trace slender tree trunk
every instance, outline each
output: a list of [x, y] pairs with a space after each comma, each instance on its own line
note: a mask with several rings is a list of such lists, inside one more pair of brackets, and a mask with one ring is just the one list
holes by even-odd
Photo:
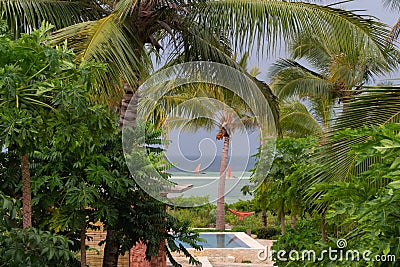
[[285, 233], [285, 215], [284, 202], [282, 199], [281, 208], [280, 214], [281, 222], [281, 232], [283, 236]]
[[80, 232], [80, 239], [81, 257], [80, 261], [81, 263], [81, 267], [86, 267], [87, 258], [86, 257], [86, 224], [82, 224]]
[[267, 228], [267, 217], [266, 212], [264, 209], [262, 212], [262, 222], [263, 228]]
[[114, 267], [118, 266], [118, 251], [119, 243], [117, 239], [117, 235], [115, 231], [111, 229], [107, 229], [106, 243], [105, 244], [103, 262], [103, 267]]
[[[125, 93], [121, 101], [120, 117], [120, 121], [119, 123], [120, 127], [125, 126], [129, 126], [133, 127], [136, 120], [138, 99], [134, 95], [134, 90], [126, 83], [124, 83], [124, 89]], [[106, 241], [104, 251], [103, 263], [103, 267], [117, 267], [118, 263], [118, 250], [120, 244], [116, 236], [116, 232], [111, 229], [107, 229]], [[136, 86], [139, 87], [139, 85]]]
[[291, 219], [292, 219], [291, 224], [292, 229], [295, 230], [296, 228], [297, 216], [295, 215], [293, 215]]
[[230, 138], [229, 136], [225, 136], [224, 139], [224, 144], [222, 154], [220, 169], [220, 173], [218, 189], [217, 211], [216, 218], [216, 229], [219, 230], [225, 230], [225, 204], [224, 202], [225, 188], [226, 170], [228, 162], [228, 157]]
[[28, 153], [26, 153], [20, 157], [21, 164], [22, 180], [22, 191], [23, 213], [23, 228], [33, 227], [32, 226], [32, 217], [31, 196], [30, 174], [30, 171]]

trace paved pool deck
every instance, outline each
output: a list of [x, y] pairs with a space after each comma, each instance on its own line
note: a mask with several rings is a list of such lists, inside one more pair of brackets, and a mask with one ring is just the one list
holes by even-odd
[[[273, 263], [269, 260], [264, 261], [259, 259], [258, 256], [259, 251], [265, 249], [265, 247], [271, 247], [273, 242], [272, 240], [254, 239], [255, 235], [251, 237], [242, 232], [236, 232], [234, 233], [250, 247], [248, 248], [207, 248], [201, 251], [196, 251], [193, 249], [188, 249], [191, 254], [202, 263], [201, 267], [246, 267], [273, 267]], [[188, 259], [179, 254], [173, 254], [175, 259], [184, 267], [194, 267], [188, 263]]]

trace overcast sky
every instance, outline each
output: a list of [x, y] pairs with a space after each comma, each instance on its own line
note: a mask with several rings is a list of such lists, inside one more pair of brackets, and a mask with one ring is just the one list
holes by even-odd
[[[221, 155], [223, 141], [216, 142], [215, 137], [217, 130], [212, 132], [200, 131], [196, 134], [183, 134], [178, 137], [175, 133], [169, 136], [174, 143], [167, 152], [172, 162], [179, 162], [179, 149], [184, 152], [185, 155], [196, 155], [200, 156], [201, 153], [208, 156], [214, 154]], [[355, 1], [336, 6], [337, 8], [341, 7], [347, 10], [357, 10], [356, 13], [362, 15], [371, 15], [375, 17], [391, 27], [396, 23], [400, 15], [399, 12], [390, 10], [384, 7], [383, 0], [355, 0]], [[235, 151], [243, 151], [243, 154], [247, 154], [251, 155], [255, 153], [259, 145], [257, 134], [253, 132], [248, 137], [238, 134], [232, 137], [233, 144], [232, 147], [235, 147]], [[249, 63], [249, 69], [253, 66], [259, 66], [261, 73], [258, 78], [268, 82], [268, 69], [276, 59], [285, 55], [283, 51], [273, 57], [267, 58], [262, 58], [252, 53], [251, 59]], [[324, 4], [328, 4], [337, 2], [339, 1], [316, 1], [317, 3]], [[387, 77], [387, 78], [400, 77], [398, 72], [394, 74]], [[377, 83], [383, 81], [383, 79], [377, 79]], [[195, 167], [197, 164], [197, 160], [194, 164]], [[250, 146], [247, 141], [250, 140]]]
[[[394, 11], [384, 7], [384, 0], [354, 0], [354, 1], [347, 3], [336, 5], [333, 7], [338, 8], [342, 8], [351, 11], [355, 11], [356, 14], [363, 15], [369, 15], [374, 17], [391, 27], [395, 24], [400, 16], [400, 14], [398, 11]], [[270, 58], [257, 56], [255, 53], [252, 53], [251, 60], [248, 67], [257, 66], [260, 68], [261, 73], [257, 77], [265, 81], [269, 82], [268, 74], [268, 70], [271, 65], [277, 58], [285, 56], [285, 52], [283, 50]], [[338, 1], [315, 1], [316, 3], [323, 4], [330, 4], [340, 2]], [[392, 74], [388, 74], [387, 78], [400, 77], [399, 72]], [[386, 77], [385, 78], [376, 80], [376, 83], [382, 82]]]

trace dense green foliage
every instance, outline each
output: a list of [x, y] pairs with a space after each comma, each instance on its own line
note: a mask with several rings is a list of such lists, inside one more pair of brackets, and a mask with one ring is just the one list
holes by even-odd
[[45, 267], [60, 266], [77, 266], [74, 253], [70, 249], [70, 243], [66, 237], [38, 230], [34, 228], [22, 229], [14, 228], [9, 231], [5, 232], [0, 235], [0, 266], [18, 267], [19, 266]]
[[[313, 137], [305, 138], [298, 138], [284, 137], [277, 140], [275, 153], [269, 156], [274, 157], [274, 161], [268, 174], [263, 183], [259, 186], [255, 192], [255, 202], [260, 209], [264, 211], [269, 211], [277, 214], [281, 221], [282, 232], [284, 232], [285, 220], [285, 214], [290, 214], [294, 221], [304, 212], [304, 205], [302, 202], [302, 194], [307, 189], [302, 186], [301, 179], [303, 176], [304, 170], [308, 168], [311, 163], [309, 158], [315, 153], [316, 147], [316, 141]], [[242, 191], [247, 192], [246, 186]], [[258, 153], [255, 157], [259, 157]]]
[[[356, 130], [345, 130], [337, 134], [336, 138], [354, 140], [364, 138], [364, 143], [355, 143], [351, 148], [350, 153], [357, 156], [357, 164], [369, 163], [369, 168], [358, 175], [352, 175], [350, 180], [319, 184], [312, 188], [311, 193], [320, 193], [319, 203], [324, 203], [327, 207], [326, 215], [327, 233], [328, 238], [327, 242], [321, 242], [320, 227], [318, 216], [308, 217], [297, 226], [295, 230], [288, 230], [274, 245], [272, 249], [289, 251], [295, 250], [300, 253], [305, 250], [314, 250], [318, 258], [325, 249], [337, 249], [338, 245], [335, 243], [340, 239], [344, 239], [348, 242], [343, 249], [343, 253], [357, 250], [360, 254], [359, 260], [353, 260], [349, 258], [333, 260], [327, 256], [315, 261], [289, 259], [289, 262], [276, 261], [277, 266], [397, 266], [400, 255], [399, 244], [400, 233], [398, 225], [400, 205], [399, 169], [400, 165], [399, 151], [400, 145], [400, 123], [394, 123], [379, 127], [367, 127]], [[368, 251], [368, 259], [362, 258], [362, 253]], [[387, 259], [379, 262], [378, 259]], [[374, 262], [367, 260], [372, 258]]]
[[259, 228], [255, 233], [257, 237], [257, 238], [262, 239], [275, 239], [277, 235], [278, 237], [279, 230], [276, 228]]
[[[7, 149], [1, 153], [1, 215], [1, 262], [9, 266], [71, 266], [75, 253], [85, 247], [86, 229], [96, 229], [94, 223], [101, 222], [105, 229], [113, 231], [116, 235], [118, 254], [123, 254], [139, 241], [147, 244], [147, 256], [157, 255], [161, 241], [166, 239], [169, 245], [166, 250], [183, 252], [193, 264], [197, 262], [184, 247], [175, 245], [174, 241], [188, 243], [198, 249], [202, 249], [196, 244], [197, 234], [189, 230], [187, 223], [176, 220], [165, 212], [165, 205], [153, 199], [137, 186], [133, 177], [137, 176], [150, 178], [154, 172], [161, 171], [168, 166], [164, 160], [162, 151], [151, 147], [159, 144], [162, 132], [148, 124], [144, 126], [137, 125], [132, 131], [132, 137], [146, 131], [147, 136], [133, 138], [137, 147], [147, 147], [147, 149], [127, 151], [130, 155], [123, 154], [121, 135], [115, 112], [104, 105], [93, 104], [90, 100], [90, 89], [93, 70], [101, 71], [101, 65], [72, 62], [75, 54], [65, 48], [52, 48], [47, 43], [50, 26], [44, 25], [38, 30], [15, 41], [3, 37], [0, 75], [1, 73], [0, 141]], [[18, 154], [30, 152], [31, 185], [33, 198], [33, 228], [19, 229], [21, 221], [17, 201], [6, 194], [19, 198], [20, 194], [19, 163]], [[132, 174], [128, 169], [125, 157], [134, 155], [135, 159]]]
[[20, 214], [20, 204], [18, 200], [7, 196], [0, 190], [0, 214], [1, 218], [0, 225], [0, 266], [62, 266], [76, 266], [77, 262], [74, 254], [71, 250], [71, 242], [66, 237], [45, 231], [42, 231], [34, 228], [22, 229], [16, 227], [21, 219]]

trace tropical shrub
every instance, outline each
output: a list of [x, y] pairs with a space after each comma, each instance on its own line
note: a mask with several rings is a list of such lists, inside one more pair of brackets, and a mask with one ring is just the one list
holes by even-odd
[[[320, 224], [316, 223], [297, 225], [295, 231], [290, 229], [272, 247], [275, 251], [283, 249], [288, 253], [294, 249], [301, 254], [302, 250], [313, 250], [318, 260], [299, 260], [287, 258], [286, 262], [274, 257], [277, 266], [378, 266], [398, 266], [400, 254], [400, 232], [399, 227], [400, 219], [400, 123], [390, 123], [380, 127], [366, 127], [354, 130], [349, 129], [339, 132], [335, 138], [342, 140], [354, 141], [349, 153], [356, 159], [356, 166], [363, 166], [361, 173], [352, 172], [347, 180], [317, 184], [309, 193], [319, 193], [318, 203], [326, 208], [327, 238], [326, 242], [320, 241]], [[314, 221], [319, 221], [319, 217], [312, 213]], [[332, 256], [323, 252], [335, 250]]]
[[272, 239], [278, 235], [279, 233], [279, 229], [275, 228], [258, 228], [256, 232], [257, 238], [262, 239]]
[[[290, 227], [286, 227], [285, 234], [279, 237], [279, 239], [273, 243], [272, 249], [275, 253], [272, 254], [272, 257], [275, 263], [275, 266], [304, 266], [304, 261], [301, 260], [294, 257], [291, 260], [289, 253], [292, 251], [296, 251], [300, 253], [305, 250], [315, 249], [317, 246], [314, 244], [320, 240], [321, 240], [320, 232], [316, 230], [315, 222], [310, 220], [298, 220], [295, 229], [293, 229]], [[279, 251], [285, 251], [285, 255], [279, 255]], [[287, 260], [280, 260], [284, 258]]]
[[15, 267], [23, 266], [42, 267], [65, 266], [79, 266], [75, 260], [74, 262], [75, 254], [71, 252], [69, 247], [71, 243], [65, 237], [47, 232], [38, 230], [34, 228], [21, 229], [19, 228], [14, 228], [9, 231], [2, 232], [0, 236], [0, 266]]

